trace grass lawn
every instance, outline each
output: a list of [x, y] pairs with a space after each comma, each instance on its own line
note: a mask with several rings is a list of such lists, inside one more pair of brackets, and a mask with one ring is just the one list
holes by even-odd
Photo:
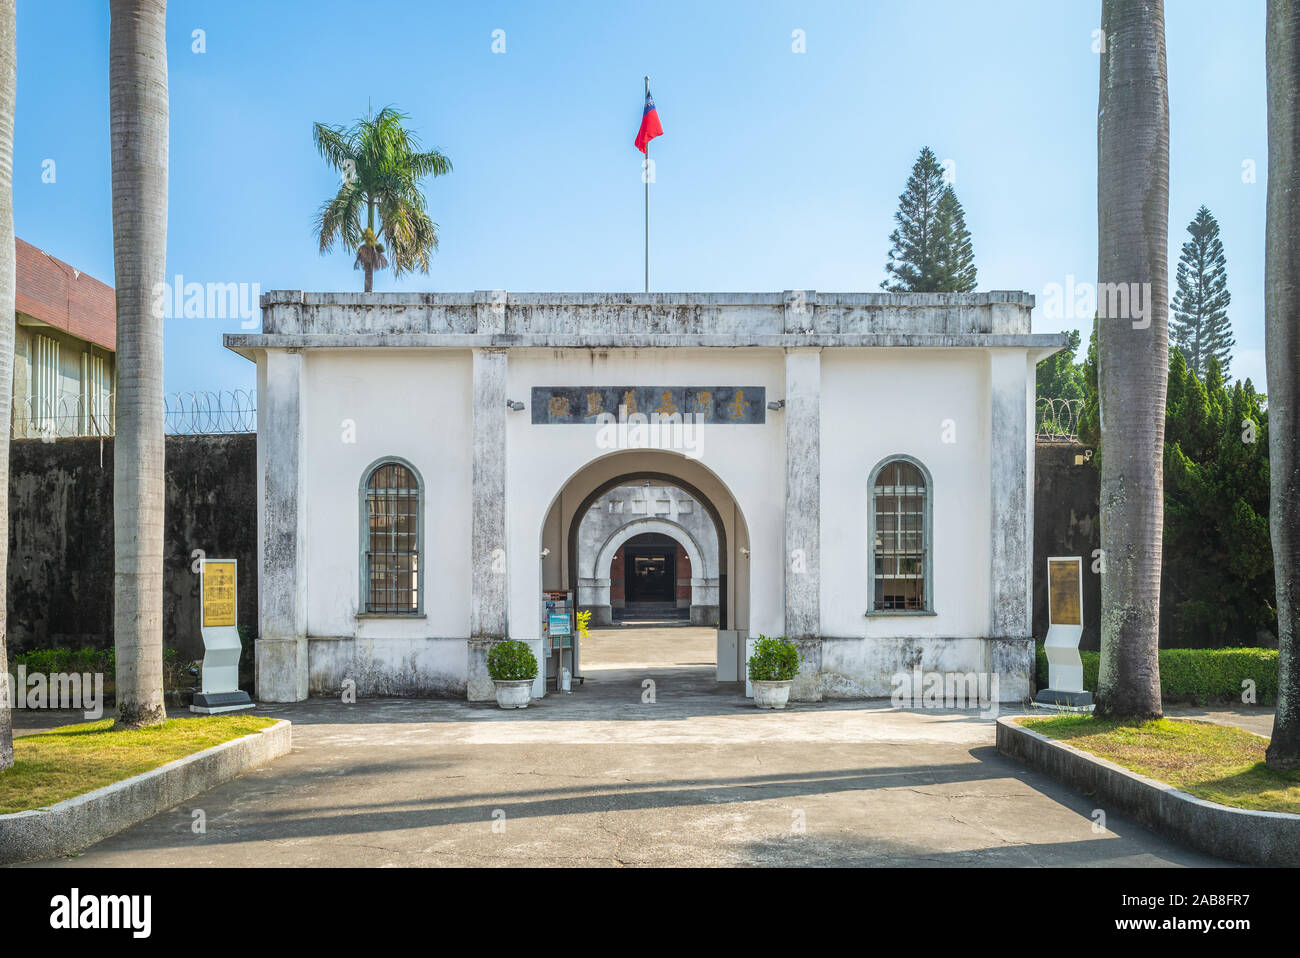
[[1263, 764], [1268, 740], [1235, 727], [1204, 722], [1166, 719], [1143, 722], [1125, 722], [1082, 716], [1061, 716], [1052, 718], [1023, 720], [1023, 726], [1203, 799], [1240, 808], [1300, 814], [1300, 771], [1281, 772], [1269, 769]]
[[133, 731], [111, 731], [113, 719], [60, 727], [38, 734], [14, 738], [14, 766], [0, 773], [0, 814], [42, 808], [150, 770], [166, 763], [274, 725], [275, 719], [246, 715], [171, 719], [158, 726]]

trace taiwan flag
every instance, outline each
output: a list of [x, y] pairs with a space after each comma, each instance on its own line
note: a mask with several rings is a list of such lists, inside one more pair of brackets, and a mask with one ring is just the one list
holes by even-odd
[[649, 141], [664, 134], [653, 99], [647, 89], [642, 120], [635, 142], [636, 148], [646, 154]]

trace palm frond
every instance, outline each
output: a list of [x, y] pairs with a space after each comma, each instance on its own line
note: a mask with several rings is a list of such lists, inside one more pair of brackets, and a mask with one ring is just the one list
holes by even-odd
[[337, 126], [331, 127], [318, 122], [313, 124], [313, 142], [318, 151], [333, 169], [341, 171], [345, 169], [345, 164], [350, 160], [355, 163], [355, 149], [352, 135], [342, 128]]
[[361, 211], [365, 204], [365, 194], [357, 182], [342, 184], [337, 194], [318, 211], [315, 222], [315, 230], [319, 236], [320, 252], [324, 254], [331, 251], [336, 242], [341, 241], [346, 249], [352, 250], [356, 248], [362, 237]]
[[435, 149], [424, 153], [414, 153], [408, 159], [407, 164], [413, 178], [418, 180], [430, 175], [439, 176], [452, 172], [452, 163], [445, 155]]
[[384, 236], [391, 253], [395, 278], [406, 272], [428, 273], [430, 266], [430, 253], [438, 248], [437, 226], [428, 216], [421, 204], [396, 203], [380, 206]]

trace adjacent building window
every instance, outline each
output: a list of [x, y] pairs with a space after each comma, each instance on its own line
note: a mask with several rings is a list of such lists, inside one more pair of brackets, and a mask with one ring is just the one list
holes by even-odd
[[399, 460], [384, 460], [371, 467], [363, 482], [362, 545], [362, 574], [365, 612], [383, 614], [416, 614], [422, 611], [421, 569], [420, 565], [422, 494], [420, 478], [412, 466]]
[[59, 342], [51, 337], [35, 334], [30, 339], [29, 419], [38, 433], [54, 435], [58, 426], [60, 365]]
[[920, 463], [907, 457], [890, 458], [876, 468], [871, 480], [870, 532], [873, 552], [873, 579], [872, 610], [878, 612], [932, 611], [929, 566], [930, 531], [928, 475]]
[[108, 436], [113, 434], [111, 415], [111, 385], [108, 369], [108, 361], [105, 356], [88, 353], [82, 353], [82, 388], [79, 400], [80, 426], [80, 436]]

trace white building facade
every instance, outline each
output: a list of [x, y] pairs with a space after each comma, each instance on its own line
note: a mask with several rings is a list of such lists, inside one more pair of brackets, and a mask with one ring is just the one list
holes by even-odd
[[262, 332], [226, 335], [227, 346], [258, 364], [259, 627], [256, 694], [264, 701], [295, 701], [354, 685], [359, 695], [439, 695], [491, 699], [486, 650], [505, 637], [527, 642], [542, 659], [542, 596], [547, 589], [580, 592], [598, 578], [578, 535], [584, 516], [613, 490], [651, 482], [681, 489], [711, 520], [717, 537], [713, 579], [719, 630], [792, 638], [805, 655], [792, 695], [797, 700], [889, 696], [899, 672], [996, 674], [1001, 701], [1028, 697], [1032, 682], [1031, 589], [1035, 364], [1066, 344], [1064, 335], [1031, 333], [1029, 294], [830, 294], [811, 291], [734, 294], [324, 294], [278, 291], [264, 294]]

